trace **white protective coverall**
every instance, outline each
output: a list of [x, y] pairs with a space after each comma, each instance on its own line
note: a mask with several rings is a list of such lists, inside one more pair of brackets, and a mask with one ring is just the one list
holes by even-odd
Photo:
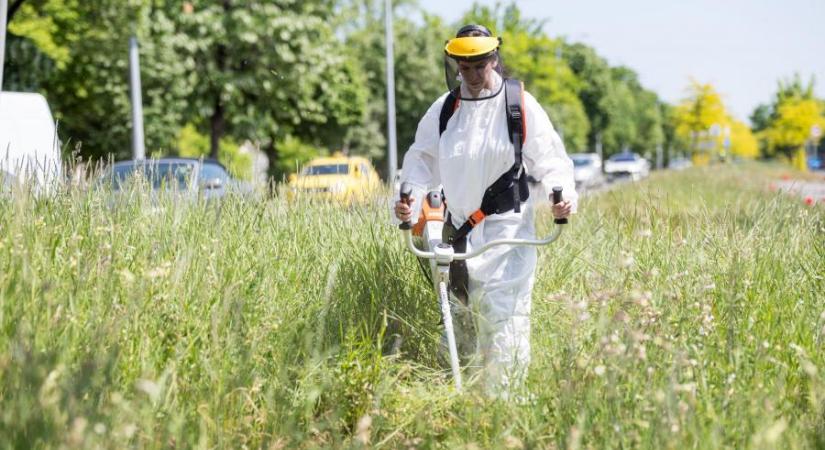
[[[426, 190], [442, 184], [453, 225], [458, 228], [480, 207], [485, 189], [511, 168], [514, 162], [514, 150], [508, 131], [503, 90], [498, 91], [503, 79], [496, 73], [492, 73], [495, 78], [492, 90], [482, 90], [477, 99], [499, 92], [494, 98], [477, 101], [465, 100], [472, 97], [462, 85], [462, 100], [449, 121], [443, 134], [439, 136], [439, 116], [447, 93], [434, 102], [419, 123], [413, 144], [404, 157], [402, 181], [412, 186], [413, 206], [413, 221], [417, 219]], [[480, 367], [485, 389], [490, 395], [507, 397], [510, 389], [522, 385], [530, 358], [530, 327], [531, 295], [537, 258], [536, 247], [499, 246], [467, 262], [469, 277], [469, 305], [475, 318], [476, 332], [472, 367]], [[525, 92], [526, 141], [523, 146], [523, 161], [528, 174], [541, 182], [531, 186], [530, 200], [522, 205], [520, 214], [513, 211], [488, 216], [468, 234], [467, 252], [493, 240], [505, 238], [535, 239], [534, 206], [541, 202], [548, 203], [552, 186], [563, 186], [565, 200], [572, 200], [574, 212], [577, 198], [573, 175], [573, 165], [547, 115], [531, 94]], [[456, 334], [459, 342], [473, 332], [461, 328], [461, 320], [456, 320]]]

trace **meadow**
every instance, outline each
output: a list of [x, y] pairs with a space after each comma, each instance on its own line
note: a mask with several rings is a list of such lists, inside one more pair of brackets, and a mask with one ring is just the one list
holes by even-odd
[[[0, 196], [0, 448], [382, 448], [507, 449], [716, 448], [791, 449], [825, 448], [825, 209], [767, 189], [785, 168], [747, 163], [663, 173], [585, 199], [558, 243], [541, 250], [533, 299], [532, 359], [525, 401], [489, 400], [472, 384], [462, 395], [453, 392], [449, 369], [439, 354], [439, 314], [434, 295], [413, 257], [405, 250], [383, 200], [360, 207], [345, 207], [304, 199], [289, 203], [283, 196], [253, 200], [233, 198], [211, 203], [151, 197], [136, 189], [116, 197], [94, 190], [65, 189], [42, 197], [21, 191]], [[539, 215], [539, 229], [547, 232], [552, 222], [546, 211]]]

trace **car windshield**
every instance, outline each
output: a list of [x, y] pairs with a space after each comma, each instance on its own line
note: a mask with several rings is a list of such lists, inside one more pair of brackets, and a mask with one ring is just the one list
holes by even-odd
[[583, 157], [573, 157], [572, 160], [574, 164], [575, 167], [584, 167], [592, 165], [593, 161], [589, 158]]
[[344, 174], [348, 174], [349, 170], [348, 164], [326, 164], [322, 165], [314, 165], [306, 167], [303, 171], [303, 175], [313, 176], [318, 175], [327, 175]]
[[112, 180], [114, 189], [119, 190], [133, 178], [138, 174], [144, 177], [149, 184], [156, 190], [161, 188], [168, 189], [186, 190], [195, 170], [195, 163], [181, 162], [150, 162], [148, 163], [138, 163], [118, 165], [113, 168], [113, 175]]
[[201, 167], [200, 174], [199, 178], [201, 183], [212, 180], [216, 179], [220, 179], [221, 183], [226, 183], [229, 179], [229, 175], [221, 165], [213, 163], [204, 162]]
[[618, 154], [610, 157], [611, 162], [612, 161], [619, 162], [631, 162], [636, 161], [636, 158], [634, 154]]

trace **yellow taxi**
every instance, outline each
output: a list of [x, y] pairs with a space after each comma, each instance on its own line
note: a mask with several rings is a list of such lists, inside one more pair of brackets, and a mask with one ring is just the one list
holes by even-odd
[[346, 203], [363, 202], [371, 198], [381, 185], [380, 179], [375, 169], [366, 158], [355, 156], [347, 156], [337, 153], [332, 156], [315, 158], [305, 165], [299, 173], [290, 175], [289, 184], [288, 198], [293, 199], [300, 196], [307, 196], [326, 199]]

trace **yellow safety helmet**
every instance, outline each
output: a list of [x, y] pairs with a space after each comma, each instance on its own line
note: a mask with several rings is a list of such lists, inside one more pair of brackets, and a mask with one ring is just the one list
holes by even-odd
[[458, 37], [447, 41], [444, 51], [446, 55], [454, 59], [469, 61], [475, 61], [487, 58], [496, 52], [501, 44], [501, 39], [497, 37], [485, 36], [470, 36], [466, 37]]

